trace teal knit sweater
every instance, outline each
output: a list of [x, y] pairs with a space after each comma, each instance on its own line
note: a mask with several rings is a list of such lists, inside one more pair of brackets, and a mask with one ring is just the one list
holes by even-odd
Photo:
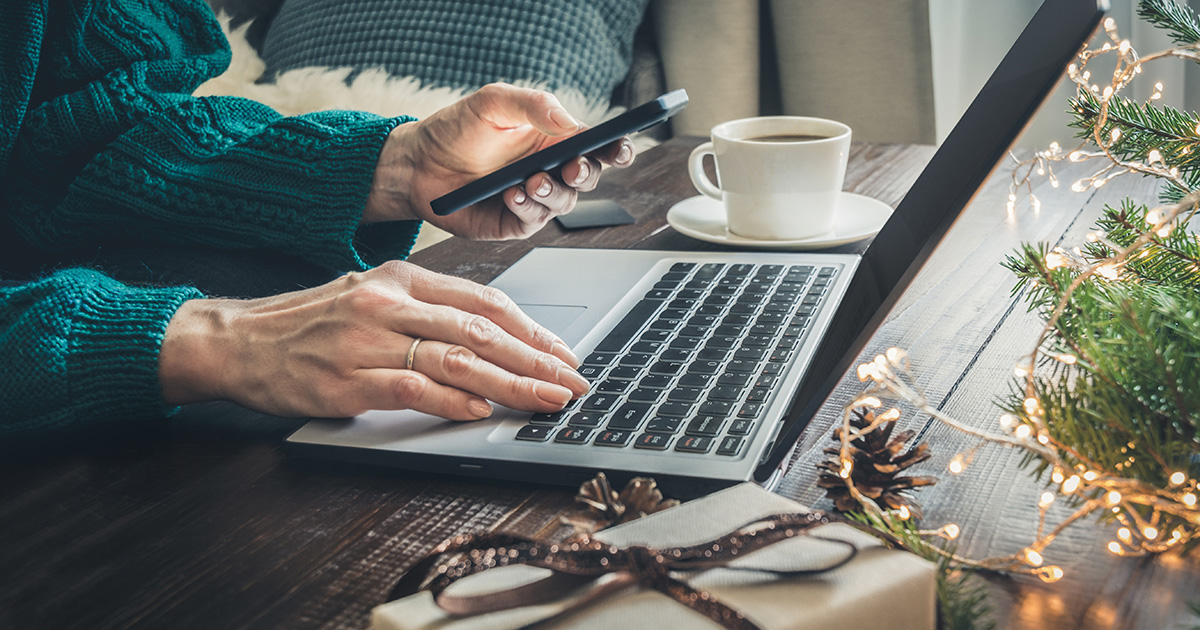
[[[113, 244], [199, 245], [229, 249], [271, 249], [304, 259], [330, 270], [360, 270], [384, 259], [406, 256], [419, 226], [415, 221], [358, 227], [378, 155], [389, 131], [410, 118], [387, 119], [356, 112], [327, 112], [286, 118], [263, 106], [237, 97], [192, 98], [191, 91], [229, 66], [230, 52], [209, 7], [201, 0], [3, 0], [0, 13], [0, 254], [52, 262], [58, 253]], [[136, 288], [87, 269], [65, 269], [35, 278], [0, 275], [0, 419], [0, 436], [160, 418], [165, 411], [157, 379], [157, 353], [168, 322], [182, 302], [203, 296], [194, 287]], [[371, 242], [371, 255], [356, 243]], [[0, 274], [15, 265], [0, 263]]]

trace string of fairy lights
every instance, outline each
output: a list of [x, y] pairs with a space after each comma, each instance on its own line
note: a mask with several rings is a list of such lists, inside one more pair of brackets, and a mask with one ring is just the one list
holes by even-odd
[[[1166, 488], [1117, 474], [1133, 461], [1136, 444], [1130, 442], [1121, 449], [1129, 458], [1108, 471], [1070, 445], [1052, 437], [1037, 397], [1033, 367], [1042, 356], [1070, 365], [1089, 358], [1081, 347], [1072, 348], [1072, 353], [1050, 352], [1045, 346], [1074, 291], [1088, 279], [1097, 275], [1107, 281], [1120, 281], [1125, 262], [1152, 239], [1169, 235], [1182, 217], [1194, 215], [1200, 202], [1200, 191], [1194, 191], [1176, 204], [1153, 209], [1145, 215], [1146, 230], [1127, 247], [1119, 247], [1098, 230], [1086, 234], [1087, 241], [1105, 244], [1113, 254], [1103, 259], [1086, 262], [1080, 248], [1056, 248], [1045, 255], [1046, 268], [1070, 267], [1079, 271], [1046, 321], [1031, 352], [1014, 367], [1015, 375], [1025, 379], [1024, 415], [1001, 414], [998, 432], [976, 429], [945, 414], [931, 404], [915, 381], [906, 352], [896, 347], [858, 367], [858, 378], [869, 383], [867, 389], [843, 409], [839, 473], [852, 495], [873, 515], [890, 523], [892, 518], [910, 519], [907, 507], [888, 512], [859, 492], [850, 479], [853, 466], [851, 442], [901, 416], [896, 407], [877, 413], [868, 425], [857, 430], [850, 424], [854, 409], [880, 410], [886, 401], [904, 402], [951, 428], [979, 439], [974, 447], [953, 457], [947, 466], [955, 476], [965, 471], [980, 447], [990, 443], [1021, 449], [1047, 463], [1052, 484], [1039, 498], [1036, 534], [1032, 543], [1010, 555], [976, 559], [961, 556], [935, 546], [930, 547], [962, 566], [1034, 575], [1049, 583], [1065, 576], [1062, 567], [1044, 564], [1043, 551], [1067, 528], [1090, 515], [1108, 510], [1119, 527], [1106, 549], [1116, 555], [1138, 555], [1163, 552], [1200, 538], [1200, 483], [1182, 470], [1165, 470]], [[1111, 150], [1122, 137], [1117, 127], [1104, 134], [1112, 97], [1128, 86], [1147, 62], [1176, 57], [1200, 62], [1200, 43], [1174, 48], [1140, 58], [1128, 40], [1121, 38], [1111, 17], [1102, 24], [1108, 40], [1099, 47], [1083, 49], [1066, 73], [1079, 89], [1095, 95], [1100, 107], [1091, 130], [1091, 141], [1098, 150], [1087, 150], [1087, 142], [1068, 152], [1055, 142], [1017, 165], [1013, 172], [1007, 206], [1010, 216], [1015, 213], [1019, 192], [1027, 188], [1030, 206], [1036, 213], [1042, 205], [1033, 192], [1033, 177], [1045, 177], [1053, 188], [1060, 184], [1051, 166], [1057, 162], [1104, 161], [1094, 173], [1070, 184], [1076, 193], [1101, 187], [1116, 177], [1134, 172], [1166, 179], [1187, 190], [1177, 168], [1167, 164], [1158, 149], [1148, 150], [1145, 160], [1122, 159]], [[1089, 63], [1102, 56], [1115, 56], [1116, 66], [1107, 85], [1093, 82]], [[1047, 513], [1062, 498], [1070, 498], [1074, 510], [1054, 527], [1047, 529]], [[937, 529], [919, 533], [953, 540], [962, 533], [958, 524], [948, 523]], [[1160, 100], [1164, 86], [1157, 82], [1148, 101]], [[1200, 141], [1199, 123], [1191, 140]]]

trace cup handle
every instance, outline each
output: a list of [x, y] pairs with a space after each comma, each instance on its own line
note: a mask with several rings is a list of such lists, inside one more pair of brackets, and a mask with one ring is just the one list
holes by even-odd
[[688, 162], [689, 175], [695, 188], [701, 193], [719, 201], [723, 199], [721, 189], [710, 181], [703, 168], [703, 158], [707, 155], [714, 155], [713, 142], [705, 142], [691, 152]]

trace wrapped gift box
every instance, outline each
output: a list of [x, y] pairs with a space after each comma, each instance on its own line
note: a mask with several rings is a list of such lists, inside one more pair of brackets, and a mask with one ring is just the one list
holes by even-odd
[[[936, 621], [935, 566], [908, 552], [887, 549], [875, 538], [844, 524], [826, 524], [810, 530], [810, 535], [793, 538], [739, 558], [729, 565], [764, 571], [717, 569], [680, 574], [689, 585], [708, 592], [766, 630], [793, 630], [843, 628], [932, 629]], [[720, 537], [751, 521], [780, 513], [808, 511], [803, 506], [748, 483], [597, 533], [594, 538], [618, 546], [643, 545], [657, 548], [698, 544]], [[373, 630], [513, 630], [549, 617], [569, 607], [586, 588], [552, 602], [470, 617], [454, 617], [441, 610], [427, 591], [377, 607], [372, 613]], [[657, 592], [632, 589], [592, 604], [550, 624], [549, 628], [609, 630], [696, 628], [721, 628], [718, 624]], [[545, 577], [550, 572], [537, 567], [513, 566], [488, 570], [452, 584], [447, 593], [470, 595], [498, 591]], [[828, 572], [800, 577], [780, 577], [765, 571], [819, 563], [841, 546], [815, 537], [848, 541], [860, 550], [852, 561]]]

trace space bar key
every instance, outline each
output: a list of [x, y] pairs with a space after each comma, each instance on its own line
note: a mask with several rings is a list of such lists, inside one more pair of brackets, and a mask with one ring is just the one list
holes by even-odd
[[624, 317], [595, 348], [594, 352], [619, 352], [625, 348], [643, 326], [654, 314], [663, 301], [643, 299], [630, 310]]

